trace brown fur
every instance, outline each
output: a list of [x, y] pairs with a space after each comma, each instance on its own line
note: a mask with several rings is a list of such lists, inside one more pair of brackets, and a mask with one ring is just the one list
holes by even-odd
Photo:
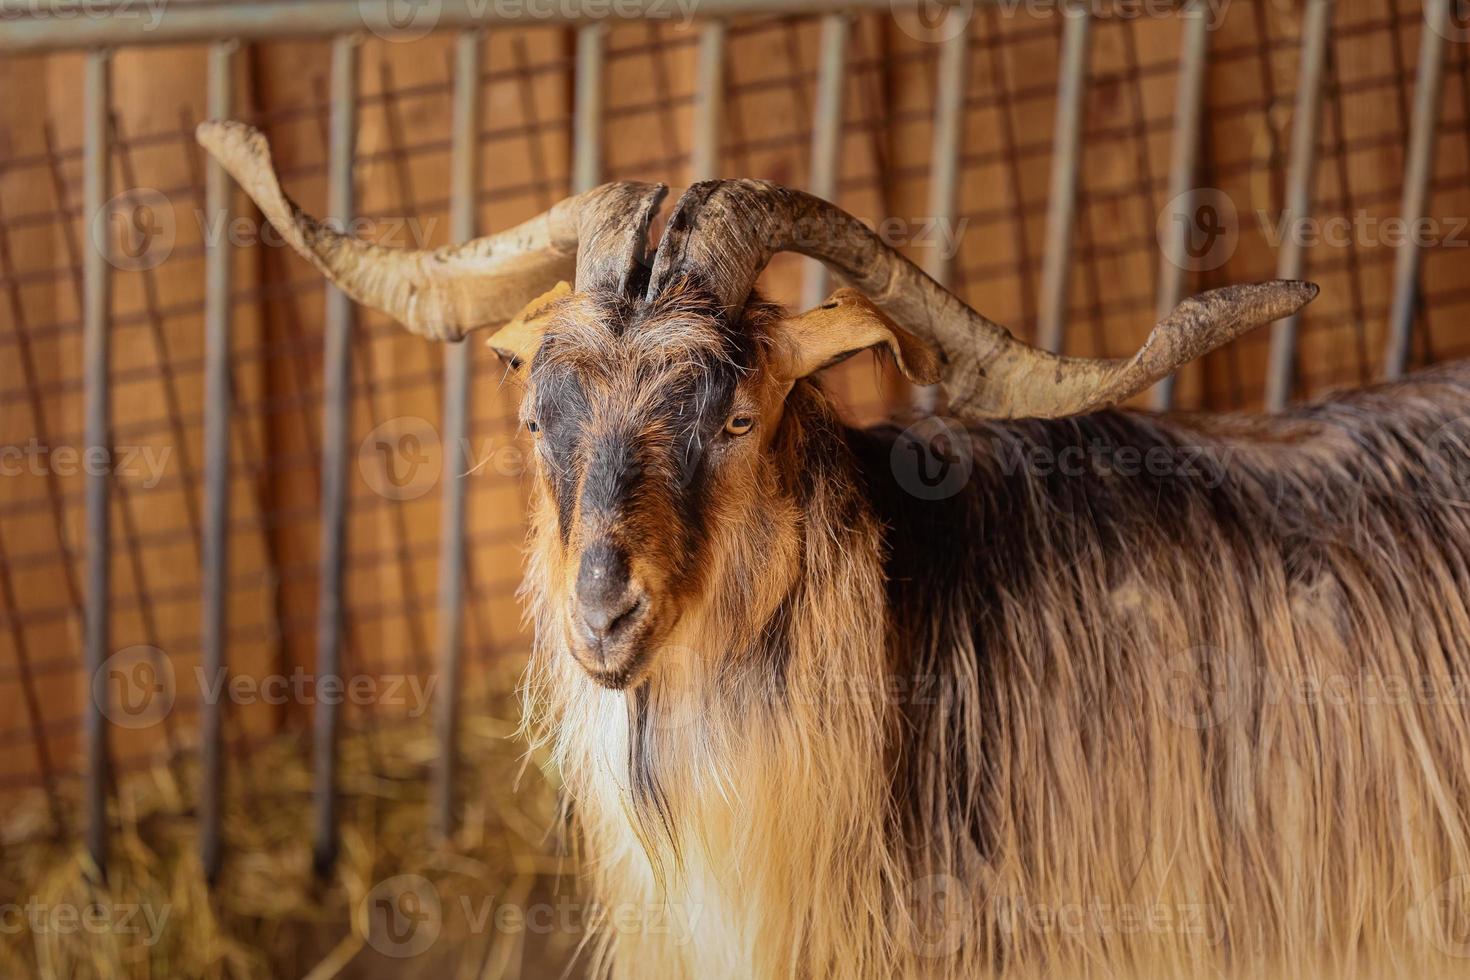
[[[1470, 870], [1470, 488], [1466, 488], [1470, 369], [1459, 366], [1273, 418], [1156, 416], [1110, 411], [1061, 421], [976, 424], [967, 436], [974, 472], [958, 494], [932, 503], [907, 494], [893, 474], [897, 427], [849, 431], [813, 381], [782, 382], [767, 368], [780, 337], [773, 309], [756, 306], [733, 348], [686, 295], [675, 308], [602, 307], [563, 319], [530, 376], [558, 358], [580, 358], [589, 439], [655, 405], [673, 376], [729, 358], [740, 365], [734, 398], [760, 413], [755, 433], [709, 452], [697, 536], [688, 533], [655, 471], [609, 532], [630, 545], [660, 607], [650, 656], [618, 691], [590, 681], [567, 644], [568, 573], [588, 532], [577, 509], [562, 510], [544, 466], [535, 497], [527, 588], [539, 640], [527, 687], [529, 726], [556, 747], [596, 895], [610, 910], [593, 969], [632, 978], [1304, 975], [1452, 974], [1460, 952]], [[1074, 474], [1047, 473], [1036, 461], [1095, 446], [1109, 466], [1127, 449], [1161, 449], [1165, 472], [1119, 473], [1092, 462]], [[656, 444], [667, 419], [641, 427]]]

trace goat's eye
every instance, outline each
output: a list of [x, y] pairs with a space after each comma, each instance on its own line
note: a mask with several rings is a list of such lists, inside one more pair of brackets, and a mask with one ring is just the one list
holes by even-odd
[[539, 423], [534, 419], [530, 419], [526, 421], [526, 426], [529, 432], [533, 434], [539, 434], [541, 430]]
[[731, 435], [736, 436], [743, 435], [750, 431], [754, 424], [753, 417], [746, 415], [732, 415], [725, 425], [725, 432]]

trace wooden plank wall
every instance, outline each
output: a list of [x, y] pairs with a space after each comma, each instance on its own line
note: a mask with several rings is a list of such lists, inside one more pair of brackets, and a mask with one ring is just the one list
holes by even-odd
[[[10, 463], [0, 493], [0, 796], [75, 772], [86, 681], [80, 670], [81, 475], [56, 453], [81, 442], [79, 251], [87, 231], [80, 210], [80, 56], [0, 58], [0, 136], [0, 438]], [[114, 394], [118, 442], [162, 460], [156, 482], [141, 462], [116, 478], [114, 646], [133, 669], [137, 644], [158, 648], [173, 671], [173, 709], [153, 724], [118, 728], [114, 747], [121, 769], [146, 764], [191, 739], [199, 697], [198, 531], [201, 507], [203, 237], [216, 218], [202, 214], [202, 160], [188, 133], [203, 113], [205, 50], [194, 47], [120, 53], [115, 62], [114, 190], [150, 188], [151, 211], [123, 208], [110, 232], [118, 241], [161, 223], [173, 236], [164, 261], [115, 275]], [[255, 678], [312, 671], [316, 573], [322, 284], [289, 250], [248, 244], [235, 250], [237, 384], [229, 653], [238, 673]], [[440, 350], [363, 311], [355, 350], [346, 665], [370, 675], [432, 675], [439, 482], [459, 475], [439, 472]], [[1150, 327], [1181, 29], [1174, 18], [1109, 16], [1094, 31], [1068, 353], [1115, 356], [1132, 352]], [[961, 236], [953, 282], [970, 302], [1026, 337], [1034, 331], [1060, 29], [1056, 19], [979, 7], [972, 16], [959, 222], [941, 233]], [[1273, 274], [1272, 222], [1281, 204], [1301, 16], [1297, 3], [1230, 3], [1213, 34], [1202, 184], [1235, 209], [1238, 243], [1225, 263], [1192, 274], [1193, 289]], [[1340, 0], [1330, 62], [1317, 185], [1320, 215], [1378, 222], [1395, 213], [1421, 15], [1415, 0]], [[363, 40], [357, 181], [365, 234], [399, 245], [446, 242], [452, 37], [434, 35], [411, 42]], [[856, 21], [845, 100], [839, 203], [868, 220], [896, 217], [905, 241], [925, 231], [937, 44], [910, 25], [868, 14]], [[554, 203], [569, 186], [572, 33], [541, 26], [487, 35], [481, 124], [481, 228], [501, 229]], [[511, 392], [500, 388], [495, 360], [477, 347], [471, 433], [466, 640], [471, 673], [527, 648], [516, 601], [525, 484]], [[738, 20], [730, 31], [721, 173], [806, 184], [820, 23], [812, 17]], [[677, 24], [621, 23], [607, 31], [605, 177], [687, 182], [697, 34]], [[1307, 259], [1325, 292], [1303, 323], [1298, 395], [1374, 378], [1382, 359], [1393, 252], [1366, 230]], [[1415, 363], [1464, 355], [1470, 347], [1470, 235], [1458, 223], [1470, 210], [1467, 44], [1453, 43], [1449, 55], [1432, 211], [1446, 241], [1425, 256], [1426, 309], [1416, 328]], [[269, 132], [287, 189], [311, 211], [324, 207], [328, 44], [309, 41], [245, 46], [237, 60], [241, 113]], [[1184, 407], [1249, 408], [1261, 404], [1267, 341], [1263, 330], [1183, 373], [1178, 398]], [[292, 700], [232, 707], [227, 728], [236, 759], [258, 738], [305, 721], [310, 706]], [[875, 418], [900, 389], [867, 359], [835, 370], [832, 382], [856, 418]], [[377, 725], [422, 706], [407, 697], [347, 707], [347, 725]], [[766, 277], [772, 295], [794, 302], [805, 261], [783, 256]], [[35, 445], [42, 463], [14, 472], [15, 449]], [[234, 215], [257, 220], [238, 197]]]

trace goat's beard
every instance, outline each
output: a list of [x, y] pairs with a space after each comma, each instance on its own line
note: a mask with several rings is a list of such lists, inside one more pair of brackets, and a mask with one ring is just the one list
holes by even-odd
[[[559, 600], [537, 587], [534, 571], [526, 581], [537, 623], [536, 644], [525, 687], [524, 719], [534, 739], [549, 743], [572, 798], [606, 798], [616, 794], [659, 881], [676, 872], [694, 802], [711, 793], [733, 803], [738, 769], [773, 748], [758, 744], [772, 728], [755, 720], [778, 713], [786, 696], [784, 671], [770, 672], [786, 629], [781, 603], [752, 623], [749, 604], [734, 598], [709, 600], [686, 610], [648, 653], [641, 675], [625, 689], [614, 690], [595, 682], [575, 659], [560, 623]], [[733, 596], [734, 590], [718, 589], [711, 594]]]

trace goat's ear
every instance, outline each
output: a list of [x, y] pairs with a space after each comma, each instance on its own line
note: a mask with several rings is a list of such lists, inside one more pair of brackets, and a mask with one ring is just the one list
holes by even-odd
[[487, 344], [514, 369], [519, 369], [530, 362], [540, 346], [552, 306], [572, 292], [569, 282], [563, 281], [530, 302], [513, 318], [488, 339]]
[[889, 349], [906, 378], [916, 384], [926, 385], [939, 382], [942, 372], [941, 358], [934, 348], [900, 327], [857, 290], [846, 288], [837, 291], [823, 304], [781, 324], [777, 371], [787, 380], [795, 380], [837, 363], [859, 352], [882, 344]]

